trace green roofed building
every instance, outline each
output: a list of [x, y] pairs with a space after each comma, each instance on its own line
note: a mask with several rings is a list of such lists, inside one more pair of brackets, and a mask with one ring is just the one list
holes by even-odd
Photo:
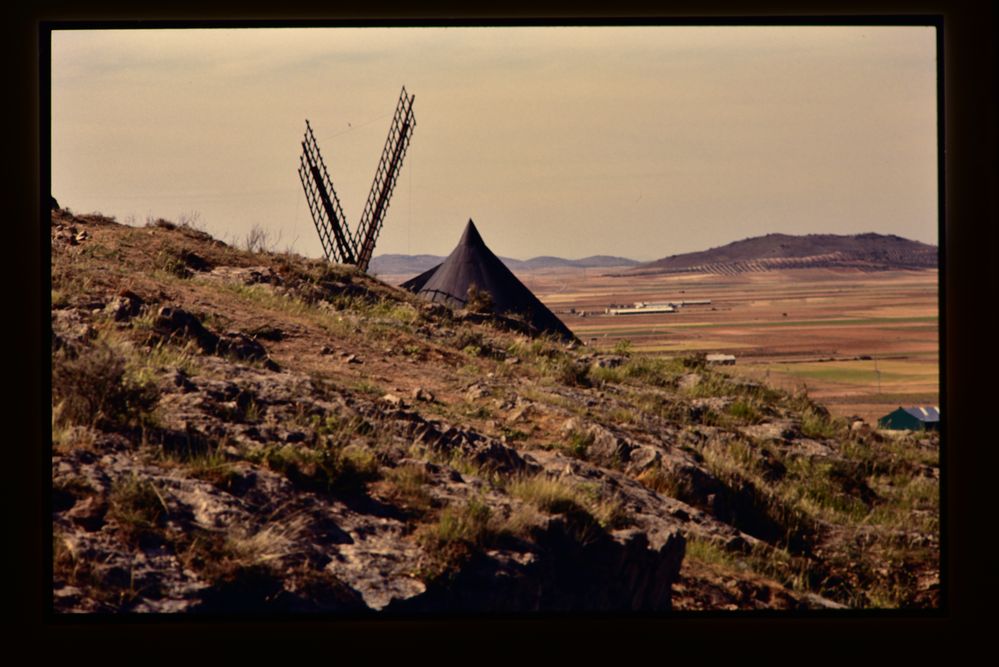
[[883, 429], [898, 430], [939, 430], [940, 420], [940, 415], [938, 406], [930, 407], [915, 407], [905, 408], [901, 407], [878, 420], [878, 427]]

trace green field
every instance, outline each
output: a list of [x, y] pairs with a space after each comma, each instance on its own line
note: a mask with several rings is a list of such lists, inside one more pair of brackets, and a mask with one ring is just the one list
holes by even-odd
[[878, 382], [879, 376], [882, 386], [897, 383], [928, 383], [937, 381], [936, 369], [928, 366], [925, 362], [914, 362], [890, 360], [878, 360], [876, 369], [874, 360], [846, 360], [841, 361], [783, 364], [778, 363], [762, 365], [770, 369], [795, 377], [816, 379], [840, 383], [869, 384]]

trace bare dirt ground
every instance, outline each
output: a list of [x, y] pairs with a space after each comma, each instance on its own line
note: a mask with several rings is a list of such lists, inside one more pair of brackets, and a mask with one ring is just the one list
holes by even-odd
[[[900, 405], [935, 405], [939, 403], [938, 276], [936, 270], [868, 272], [854, 270], [806, 269], [732, 275], [692, 274], [622, 277], [608, 276], [604, 270], [550, 269], [518, 274], [519, 278], [588, 345], [605, 351], [629, 340], [632, 350], [662, 353], [716, 352], [736, 355], [736, 365], [726, 370], [784, 389], [806, 389], [811, 397], [825, 404], [835, 416], [859, 416], [871, 423]], [[682, 307], [678, 313], [613, 316], [603, 313], [610, 304], [710, 299], [712, 304]], [[386, 276], [388, 282], [397, 283], [409, 277]]]

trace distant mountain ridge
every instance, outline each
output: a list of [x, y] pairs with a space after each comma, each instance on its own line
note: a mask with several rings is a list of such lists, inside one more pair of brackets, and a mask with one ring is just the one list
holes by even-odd
[[686, 272], [721, 273], [738, 273], [798, 268], [850, 268], [873, 271], [900, 269], [923, 269], [936, 267], [938, 250], [935, 246], [893, 235], [870, 233], [851, 235], [818, 234], [792, 235], [774, 233], [763, 236], [748, 238], [708, 250], [671, 256], [638, 265], [623, 273], [630, 275]]
[[[595, 255], [579, 259], [568, 259], [550, 256], [540, 256], [525, 260], [500, 257], [503, 263], [512, 271], [552, 268], [614, 268], [638, 266], [640, 262], [630, 259], [605, 255]], [[384, 254], [374, 257], [370, 264], [370, 271], [375, 274], [383, 274], [396, 275], [421, 273], [444, 261], [445, 256], [427, 255]]]

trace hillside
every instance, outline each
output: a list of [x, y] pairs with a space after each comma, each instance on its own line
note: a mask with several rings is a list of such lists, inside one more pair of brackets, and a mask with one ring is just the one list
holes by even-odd
[[527, 336], [483, 313], [451, 311], [350, 269], [286, 253], [248, 252], [227, 245], [196, 229], [162, 220], [145, 227], [124, 226], [101, 215], [52, 214], [52, 481], [53, 597], [55, 612], [320, 612], [359, 615], [375, 613], [784, 609], [939, 606], [938, 436], [886, 437], [863, 424], [838, 421], [808, 398], [725, 377], [696, 357], [670, 359], [633, 354], [624, 344], [612, 355]]
[[[507, 267], [514, 271], [520, 271], [553, 268], [612, 268], [637, 266], [639, 262], [629, 259], [604, 255], [596, 255], [579, 259], [569, 259], [547, 256], [534, 257], [528, 260], [518, 260], [510, 258], [500, 258]], [[419, 274], [441, 263], [446, 257], [433, 255], [418, 255], [384, 254], [373, 258], [370, 267], [372, 273], [378, 275], [398, 275]]]
[[636, 266], [628, 274], [656, 274], [682, 272], [715, 273], [736, 273], [798, 268], [842, 268], [868, 271], [933, 268], [937, 266], [938, 249], [934, 246], [896, 236], [869, 233], [857, 235], [812, 234], [799, 236], [780, 234], [774, 234], [746, 239], [704, 251], [671, 256]]

